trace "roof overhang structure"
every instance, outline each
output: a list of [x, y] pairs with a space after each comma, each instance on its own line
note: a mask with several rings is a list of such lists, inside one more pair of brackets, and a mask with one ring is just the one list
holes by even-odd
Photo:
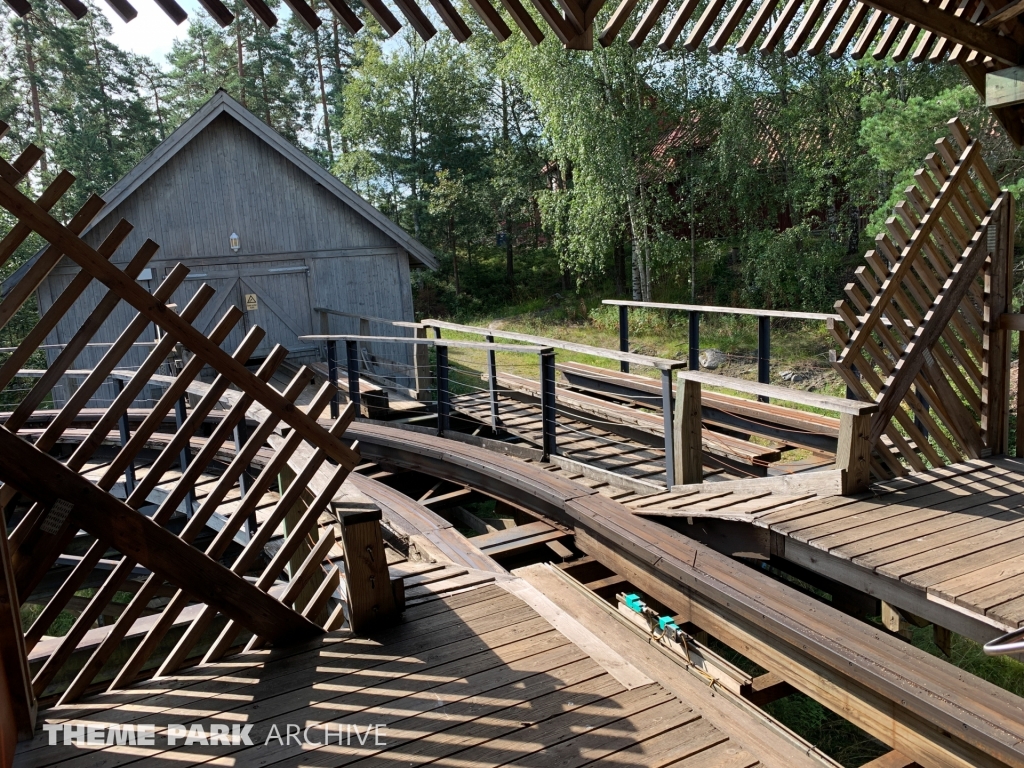
[[[782, 46], [789, 57], [804, 52], [815, 56], [827, 51], [834, 59], [848, 53], [856, 60], [869, 54], [878, 60], [890, 55], [896, 60], [937, 61], [944, 59], [961, 66], [974, 86], [986, 101], [1017, 147], [1024, 143], [1024, 84], [1024, 69], [1017, 69], [1024, 58], [1024, 0], [759, 0], [710, 0], [697, 18], [700, 0], [682, 0], [657, 45], [667, 51], [679, 42], [691, 52], [705, 42], [712, 53], [721, 52], [731, 45], [742, 54], [757, 48], [768, 53]], [[595, 36], [594, 22], [607, 0], [556, 0], [530, 0], [546, 31], [520, 0], [500, 0], [504, 15], [488, 0], [467, 0], [487, 28], [502, 42], [513, 34], [506, 17], [536, 46], [549, 30], [567, 48], [592, 50]], [[636, 18], [628, 40], [635, 49], [644, 44], [669, 6], [668, 0], [644, 0], [650, 4], [642, 8], [639, 0], [621, 0], [604, 28], [595, 35], [600, 45], [610, 45], [631, 19]], [[450, 0], [428, 0], [438, 16], [460, 43], [469, 38], [471, 29]], [[436, 35], [436, 27], [414, 0], [395, 0], [394, 6], [425, 41]], [[382, 0], [362, 0], [362, 5], [389, 35], [395, 35], [404, 25]], [[348, 31], [357, 33], [364, 24], [344, 0], [328, 0], [328, 4]], [[297, 18], [311, 31], [323, 22], [305, 0], [285, 0]], [[199, 0], [219, 25], [228, 26], [235, 16], [220, 0]], [[277, 17], [263, 0], [246, 0], [248, 6], [269, 28], [277, 24]], [[176, 24], [188, 17], [175, 0], [154, 0]], [[122, 19], [130, 22], [138, 13], [127, 0], [106, 0]], [[81, 0], [58, 0], [74, 17], [81, 18], [88, 10]], [[30, 0], [4, 0], [18, 15], [31, 12]], [[986, 89], [988, 75], [1002, 73]]]

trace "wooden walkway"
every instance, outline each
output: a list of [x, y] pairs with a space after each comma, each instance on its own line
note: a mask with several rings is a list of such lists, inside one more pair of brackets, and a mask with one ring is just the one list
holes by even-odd
[[[745, 725], [743, 735], [728, 733], [702, 714], [699, 701], [684, 702], [603, 646], [602, 653], [585, 652], [520, 598], [494, 584], [408, 608], [401, 625], [363, 640], [336, 631], [302, 647], [246, 655], [90, 699], [87, 705], [45, 710], [41, 723], [98, 724], [156, 723], [155, 746], [48, 746], [44, 732], [19, 746], [14, 765], [20, 768], [198, 764], [341, 766], [449, 765], [454, 766], [679, 766], [683, 768], [747, 768], [787, 764], [777, 757], [763, 764], [755, 750], [760, 738], [776, 738]], [[208, 728], [215, 723], [252, 725], [252, 746], [167, 746], [166, 723], [198, 723]], [[332, 744], [317, 746], [266, 740], [274, 725], [284, 735], [289, 722], [305, 729], [312, 740], [324, 741], [322, 723], [332, 723]], [[336, 743], [338, 725], [362, 733], [365, 743]], [[790, 765], [818, 765], [793, 746]], [[364, 734], [379, 723], [379, 743]]]
[[1024, 460], [1005, 456], [945, 467], [872, 486], [871, 493], [857, 497], [789, 495], [719, 491], [639, 495], [620, 492], [617, 499], [639, 515], [656, 519], [687, 518], [692, 522], [716, 518], [744, 522], [772, 532], [785, 557], [850, 586], [856, 586], [858, 572], [891, 580], [932, 602], [974, 615], [1004, 629], [1024, 626]]

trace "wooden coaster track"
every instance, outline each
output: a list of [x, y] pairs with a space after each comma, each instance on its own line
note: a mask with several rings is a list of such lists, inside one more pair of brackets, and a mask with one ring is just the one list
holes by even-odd
[[[782, 672], [782, 678], [837, 711], [895, 749], [929, 766], [1024, 765], [1021, 741], [1011, 733], [1020, 729], [1020, 700], [981, 681], [965, 682], [960, 671], [819, 603], [813, 607], [791, 589], [681, 535], [625, 511], [623, 506], [582, 478], [571, 479], [540, 464], [513, 459], [473, 446], [422, 434], [375, 425], [354, 424], [349, 433], [359, 437], [364, 456], [381, 464], [463, 483], [526, 508], [542, 518], [574, 529], [576, 546], [680, 615], [752, 658], [767, 669]], [[912, 488], [929, 481], [923, 477], [898, 480], [896, 488]]]

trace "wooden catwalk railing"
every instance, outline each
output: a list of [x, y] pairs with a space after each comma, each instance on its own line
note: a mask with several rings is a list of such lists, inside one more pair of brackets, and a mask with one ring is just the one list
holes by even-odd
[[[135, 279], [159, 248], [148, 240], [122, 269], [113, 258], [133, 225], [121, 219], [96, 249], [78, 237], [104, 204], [93, 194], [65, 225], [49, 213], [75, 179], [62, 170], [35, 201], [18, 188], [42, 154], [32, 145], [11, 163], [0, 158], [0, 205], [16, 222], [0, 240], [0, 263], [6, 263], [33, 232], [49, 243], [25, 279], [0, 304], [0, 327], [5, 326], [60, 259], [67, 257], [81, 269], [18, 347], [0, 364], [0, 393], [9, 386], [41, 342], [89, 288], [100, 296], [94, 309], [54, 361], [23, 396], [0, 430], [0, 562], [0, 660], [5, 684], [0, 689], [19, 736], [31, 735], [37, 698], [72, 700], [91, 690], [125, 637], [148, 627], [110, 686], [124, 687], [140, 674], [169, 674], [181, 665], [269, 642], [277, 644], [303, 640], [345, 620], [336, 596], [341, 573], [323, 563], [334, 542], [334, 525], [318, 525], [360, 455], [341, 440], [356, 411], [347, 407], [327, 429], [316, 422], [334, 397], [336, 388], [326, 383], [302, 409], [295, 402], [313, 378], [304, 366], [281, 393], [268, 383], [288, 352], [277, 345], [254, 373], [245, 364], [266, 333], [253, 326], [230, 355], [219, 347], [243, 317], [238, 307], [229, 308], [208, 337], [191, 324], [215, 292], [206, 284], [178, 311], [167, 301], [189, 272], [179, 263], [150, 294]], [[104, 356], [41, 432], [19, 434], [112, 312], [122, 302], [137, 311]], [[88, 401], [152, 323], [159, 337], [138, 370], [121, 376], [124, 388], [64, 461], [51, 454]], [[105, 463], [94, 460], [110, 432], [117, 432], [130, 405], [154, 378], [170, 379], [156, 405]], [[216, 376], [173, 433], [166, 433], [144, 476], [130, 472], [143, 449], [148, 447], [204, 368]], [[21, 607], [60, 558], [65, 562], [72, 550], [75, 564], [28, 627], [23, 627]], [[201, 609], [169, 652], [151, 658], [186, 606]], [[364, 525], [360, 546], [372, 547], [381, 534], [373, 515], [343, 523], [346, 538]], [[103, 614], [119, 616], [100, 642], [82, 645], [87, 633]], [[65, 635], [49, 637], [50, 625], [73, 603], [77, 614]], [[107, 575], [82, 604], [81, 588], [99, 566]], [[256, 480], [243, 478], [257, 452], [271, 453]], [[185, 503], [202, 477], [211, 488], [197, 508]], [[175, 376], [158, 375], [174, 349], [183, 357]], [[241, 441], [237, 430], [255, 406], [262, 416]], [[196, 537], [216, 514], [220, 531], [200, 543]], [[44, 646], [51, 649], [31, 672], [26, 654]], [[284, 477], [279, 497], [266, 510], [265, 492]], [[287, 462], [302, 449], [302, 468], [287, 476]], [[233, 460], [217, 457], [228, 440], [235, 440]], [[139, 513], [160, 487], [156, 511]], [[263, 555], [270, 538], [278, 539], [272, 558]], [[230, 408], [213, 413], [230, 391]], [[229, 547], [240, 536], [247, 542], [240, 552]], [[259, 527], [254, 526], [256, 506], [263, 505]], [[231, 494], [230, 512], [217, 512]], [[114, 495], [115, 486], [124, 490], [124, 501]], [[174, 517], [180, 532], [165, 527]], [[3, 752], [11, 747], [5, 727]], [[198, 441], [200, 427], [210, 430]]]
[[1007, 451], [1008, 434], [1009, 354], [1008, 333], [999, 318], [1009, 310], [1015, 225], [1012, 196], [1001, 189], [982, 158], [980, 142], [969, 137], [958, 119], [948, 124], [959, 151], [947, 139], [940, 139], [899, 205], [865, 258], [867, 264], [856, 270], [857, 282], [846, 286], [847, 299], [835, 305], [844, 322], [830, 322], [830, 329], [843, 349], [834, 366], [855, 394], [880, 406], [871, 421], [869, 438], [874, 446], [873, 475], [883, 478]]

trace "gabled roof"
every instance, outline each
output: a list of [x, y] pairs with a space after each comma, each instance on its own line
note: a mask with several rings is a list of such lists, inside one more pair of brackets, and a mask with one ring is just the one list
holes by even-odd
[[[137, 165], [102, 196], [106, 204], [84, 232], [92, 229], [139, 188], [204, 129], [223, 113], [229, 115], [302, 170], [316, 182], [380, 229], [421, 264], [431, 269], [437, 269], [439, 263], [432, 252], [377, 209], [285, 139], [235, 100], [224, 89], [218, 89], [214, 96], [153, 150]], [[0, 288], [0, 298], [4, 297], [20, 280], [42, 253], [42, 248], [5, 280]]]
[[437, 259], [431, 251], [378, 210], [236, 101], [224, 89], [218, 89], [212, 98], [147, 155], [144, 159], [102, 196], [107, 204], [88, 228], [93, 228], [122, 202], [131, 195], [220, 115], [227, 113], [343, 202], [355, 210], [385, 233], [422, 265], [435, 270], [438, 266]]

